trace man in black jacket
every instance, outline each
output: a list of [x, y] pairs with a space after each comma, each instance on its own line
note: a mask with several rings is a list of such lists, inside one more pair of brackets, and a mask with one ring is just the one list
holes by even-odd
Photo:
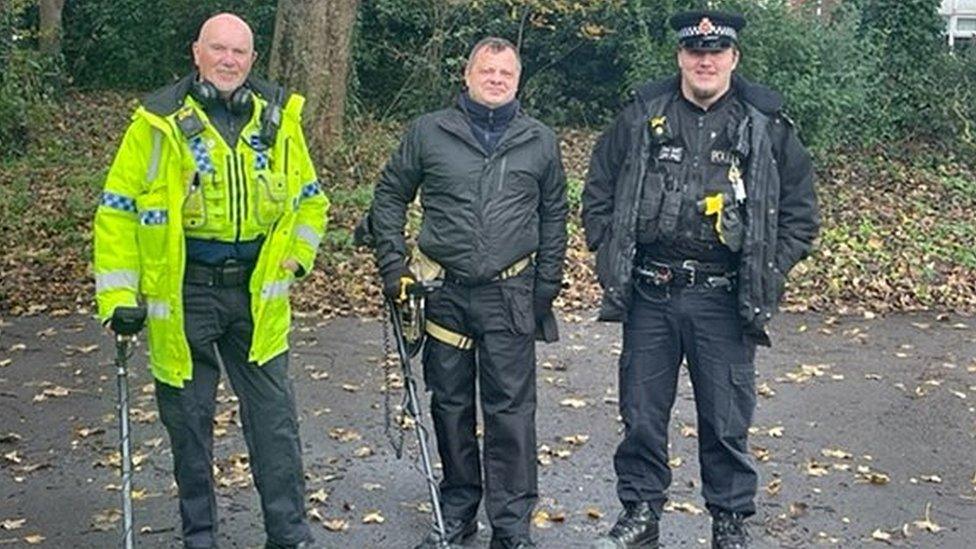
[[597, 274], [604, 291], [600, 319], [623, 322], [623, 349], [619, 370], [620, 408], [626, 431], [614, 457], [618, 496], [624, 508], [613, 528], [596, 542], [597, 547], [657, 547], [658, 523], [671, 479], [666, 436], [681, 362], [687, 360], [695, 394], [703, 495], [713, 519], [713, 547], [740, 548], [749, 544], [743, 520], [755, 512], [754, 500], [758, 479], [746, 442], [755, 406], [755, 344], [770, 344], [764, 327], [777, 309], [786, 273], [808, 253], [819, 227], [811, 160], [782, 111], [782, 98], [775, 92], [732, 74], [739, 61], [738, 33], [746, 23], [740, 15], [705, 10], [674, 15], [670, 23], [679, 35], [678, 77], [646, 84], [600, 139], [593, 153], [583, 197], [583, 220], [588, 246], [597, 253]]
[[[530, 517], [537, 498], [535, 415], [536, 401], [534, 336], [537, 324], [551, 315], [551, 304], [560, 289], [567, 238], [565, 180], [557, 138], [550, 129], [522, 112], [515, 97], [521, 65], [511, 42], [487, 37], [473, 48], [465, 72], [466, 89], [453, 107], [424, 115], [412, 122], [398, 149], [387, 164], [376, 187], [370, 214], [378, 264], [387, 296], [397, 300], [403, 282], [412, 279], [403, 231], [407, 207], [420, 189], [423, 220], [418, 240], [419, 253], [436, 264], [444, 285], [426, 298], [427, 338], [423, 356], [425, 383], [432, 394], [431, 407], [444, 476], [440, 489], [448, 540], [456, 544], [477, 532], [475, 517], [484, 488], [487, 514], [492, 526], [491, 548], [534, 547], [529, 536]], [[475, 380], [479, 385], [484, 424], [484, 486], [476, 430]], [[432, 532], [419, 547], [436, 547], [436, 534]]]

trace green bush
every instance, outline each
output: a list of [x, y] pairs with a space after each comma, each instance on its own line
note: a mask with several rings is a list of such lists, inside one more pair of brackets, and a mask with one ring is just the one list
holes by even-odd
[[[675, 73], [675, 36], [666, 23], [671, 14], [703, 4], [696, 0], [372, 0], [361, 2], [354, 39], [349, 111], [354, 117], [383, 122], [406, 120], [426, 111], [449, 105], [461, 87], [464, 64], [471, 45], [489, 33], [509, 38], [520, 46], [523, 63], [521, 100], [529, 112], [553, 125], [599, 127], [607, 123], [636, 86], [646, 80]], [[749, 22], [743, 33], [741, 73], [782, 92], [804, 142], [821, 150], [923, 137], [950, 147], [976, 147], [973, 53], [962, 50], [951, 56], [944, 46], [937, 0], [842, 0], [824, 17], [786, 0], [714, 0], [708, 3], [712, 8], [744, 11]], [[216, 0], [92, 0], [66, 3], [65, 60], [75, 83], [83, 87], [152, 89], [190, 68], [189, 47], [202, 20], [227, 5]], [[231, 7], [254, 27], [260, 72], [273, 35], [275, 0], [241, 0]]]
[[0, 158], [25, 155], [31, 139], [32, 128], [44, 123], [52, 98], [60, 83], [61, 75], [59, 60], [44, 57], [35, 49], [35, 34], [30, 31], [33, 1], [22, 0], [11, 2], [4, 10], [0, 10]]

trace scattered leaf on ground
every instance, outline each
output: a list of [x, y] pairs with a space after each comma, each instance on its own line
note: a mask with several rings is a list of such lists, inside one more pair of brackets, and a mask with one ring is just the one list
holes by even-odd
[[667, 512], [681, 512], [696, 516], [704, 513], [704, 510], [691, 503], [685, 502], [676, 502], [670, 501], [664, 505], [664, 510]]
[[843, 450], [837, 449], [831, 449], [822, 449], [821, 454], [825, 457], [837, 459], [842, 459], [846, 460], [854, 458], [852, 454]]
[[27, 519], [19, 518], [21, 519], [6, 519], [0, 522], [0, 529], [7, 530], [13, 530], [21, 528], [27, 521]]
[[892, 537], [890, 533], [880, 529], [880, 528], [873, 531], [871, 535], [872, 539], [883, 542], [887, 543], [891, 543]]
[[366, 513], [361, 521], [365, 524], [381, 524], [386, 521], [379, 511], [372, 511]]
[[116, 523], [122, 518], [122, 514], [120, 510], [115, 508], [111, 508], [100, 511], [92, 517], [91, 522], [92, 528], [98, 531], [108, 531], [116, 529]]
[[57, 398], [67, 396], [70, 394], [70, 390], [60, 386], [53, 387], [49, 387], [42, 390], [42, 392], [34, 396], [33, 402], [40, 402], [48, 399], [49, 398]]
[[361, 435], [353, 429], [341, 428], [334, 428], [329, 431], [329, 437], [340, 442], [351, 442], [361, 440]]
[[329, 495], [324, 488], [323, 488], [311, 493], [308, 497], [308, 501], [315, 503], [325, 503], [329, 496]]
[[590, 439], [589, 435], [577, 434], [573, 435], [567, 436], [562, 437], [562, 441], [569, 444], [576, 446], [581, 446], [585, 444]]
[[925, 511], [923, 520], [915, 521], [914, 523], [917, 528], [927, 531], [931, 533], [936, 533], [942, 530], [940, 526], [932, 521], [930, 517], [931, 507], [931, 503], [926, 503]]
[[349, 524], [347, 520], [339, 518], [333, 519], [327, 519], [322, 521], [323, 526], [328, 530], [334, 532], [340, 532], [348, 530]]

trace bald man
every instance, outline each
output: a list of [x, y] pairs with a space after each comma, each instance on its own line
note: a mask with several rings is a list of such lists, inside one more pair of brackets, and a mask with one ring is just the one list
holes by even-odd
[[148, 310], [149, 364], [154, 377], [160, 417], [170, 436], [185, 548], [216, 548], [218, 523], [212, 463], [215, 396], [223, 369], [239, 401], [238, 411], [250, 457], [249, 465], [261, 500], [268, 548], [308, 547], [312, 540], [306, 519], [303, 470], [294, 395], [288, 373], [289, 287], [310, 272], [325, 229], [328, 201], [320, 187], [301, 129], [302, 96], [286, 94], [280, 86], [249, 76], [255, 57], [251, 28], [237, 16], [224, 13], [205, 21], [192, 48], [195, 71], [148, 96], [136, 111], [108, 175], [94, 225], [94, 266], [99, 319], [107, 323], [117, 308], [144, 304]]

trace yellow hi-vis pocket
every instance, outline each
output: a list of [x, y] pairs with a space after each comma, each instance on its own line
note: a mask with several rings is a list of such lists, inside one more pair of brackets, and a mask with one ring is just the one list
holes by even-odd
[[285, 210], [287, 195], [287, 180], [285, 174], [264, 173], [257, 175], [257, 193], [255, 207], [256, 220], [263, 226], [269, 226], [279, 219]]

